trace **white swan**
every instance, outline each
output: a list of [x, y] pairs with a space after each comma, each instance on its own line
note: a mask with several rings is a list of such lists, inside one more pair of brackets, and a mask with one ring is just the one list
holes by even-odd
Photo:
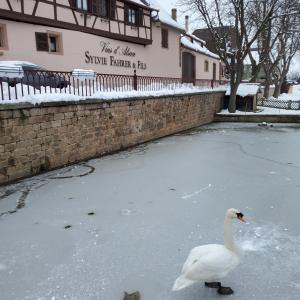
[[218, 293], [227, 295], [233, 293], [233, 290], [229, 287], [222, 287], [220, 280], [223, 278], [239, 264], [239, 247], [234, 243], [232, 231], [232, 219], [236, 218], [244, 222], [245, 222], [243, 214], [236, 209], [231, 208], [226, 211], [224, 225], [224, 245], [215, 244], [211, 244], [199, 246], [196, 247], [191, 250], [189, 255], [183, 266], [181, 274], [175, 281], [172, 290], [177, 291], [191, 285], [196, 282], [205, 282], [206, 286], [218, 289]]

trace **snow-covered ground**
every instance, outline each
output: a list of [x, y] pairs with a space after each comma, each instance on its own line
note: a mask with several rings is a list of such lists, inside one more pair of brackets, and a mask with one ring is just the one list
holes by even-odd
[[172, 292], [171, 288], [190, 249], [197, 245], [209, 243], [222, 243], [224, 213], [227, 208], [236, 207], [246, 215], [248, 223], [234, 222], [236, 238], [245, 251], [241, 263], [224, 281], [224, 285], [231, 286], [235, 292], [229, 299], [246, 300], [298, 300], [300, 292], [300, 228], [299, 223], [300, 125], [276, 124], [272, 127], [261, 127], [256, 124], [216, 123], [199, 129], [165, 138], [112, 155], [44, 174], [0, 189], [0, 282], [1, 300], [123, 300], [123, 292], [139, 290], [142, 295], [141, 300], [181, 300], [220, 299], [215, 290], [206, 288], [201, 283], [178, 292]]

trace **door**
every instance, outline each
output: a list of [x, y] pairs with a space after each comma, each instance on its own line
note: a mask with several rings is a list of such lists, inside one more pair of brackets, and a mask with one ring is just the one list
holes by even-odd
[[195, 56], [190, 53], [186, 52], [183, 52], [182, 55], [182, 82], [185, 83], [195, 83]]

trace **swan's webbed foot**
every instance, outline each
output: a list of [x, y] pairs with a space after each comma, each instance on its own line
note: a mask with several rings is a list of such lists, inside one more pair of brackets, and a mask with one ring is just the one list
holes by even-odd
[[218, 289], [218, 293], [222, 295], [230, 295], [234, 293], [234, 291], [229, 287], [224, 287], [220, 285]]
[[221, 284], [220, 282], [205, 282], [205, 286], [209, 287], [210, 288], [218, 288], [222, 285]]

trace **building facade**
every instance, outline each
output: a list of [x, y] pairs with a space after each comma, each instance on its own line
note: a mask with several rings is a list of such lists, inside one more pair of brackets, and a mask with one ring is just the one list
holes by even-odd
[[[0, 61], [10, 60], [28, 61], [42, 66], [49, 70], [64, 71], [70, 71], [76, 68], [91, 69], [99, 73], [111, 74], [132, 75], [135, 69], [138, 75], [164, 77], [183, 78], [185, 82], [192, 82], [198, 79], [222, 79], [219, 57], [207, 52], [205, 46], [197, 39], [187, 35], [186, 31], [168, 14], [164, 12], [154, 0], [149, 1], [139, 0], [18, 0], [0, 1]], [[189, 46], [183, 39], [188, 39], [193, 46]]]

